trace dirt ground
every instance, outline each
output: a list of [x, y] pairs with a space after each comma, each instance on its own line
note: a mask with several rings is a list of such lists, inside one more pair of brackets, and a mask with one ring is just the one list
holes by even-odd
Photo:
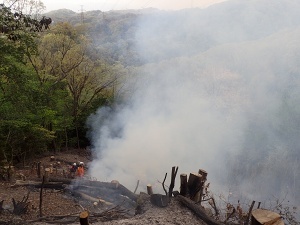
[[[14, 185], [16, 180], [35, 181], [39, 181], [42, 179], [37, 177], [37, 171], [33, 167], [38, 160], [44, 168], [54, 167], [51, 176], [64, 178], [69, 176], [69, 168], [72, 162], [77, 162], [81, 161], [87, 164], [89, 160], [89, 154], [76, 151], [77, 152], [61, 153], [55, 155], [55, 160], [51, 161], [49, 155], [28, 162], [25, 168], [21, 168], [15, 167], [14, 179], [10, 182], [6, 181], [0, 181], [0, 205], [2, 200], [4, 204], [0, 208], [0, 224], [34, 224], [38, 225], [55, 224], [79, 224], [79, 220], [78, 216], [84, 209], [94, 216], [89, 218], [89, 224], [111, 225], [115, 224], [126, 225], [154, 224], [175, 225], [185, 224], [206, 225], [186, 207], [182, 205], [176, 200], [172, 198], [167, 207], [163, 207], [154, 206], [150, 201], [147, 194], [139, 194], [139, 196], [144, 196], [142, 203], [142, 210], [137, 214], [135, 213], [136, 205], [133, 205], [130, 210], [118, 205], [95, 204], [95, 202], [87, 201], [71, 194], [64, 190], [44, 188], [42, 194], [42, 204], [40, 201], [40, 189], [33, 186], [18, 186]], [[16, 203], [22, 204], [22, 201], [27, 200], [28, 206], [26, 213], [18, 215], [12, 212], [14, 211], [13, 198]], [[87, 180], [91, 178], [86, 177]], [[40, 214], [42, 211], [42, 218]]]

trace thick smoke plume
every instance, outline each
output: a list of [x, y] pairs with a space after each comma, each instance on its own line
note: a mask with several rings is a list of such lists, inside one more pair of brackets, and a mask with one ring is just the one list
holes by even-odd
[[172, 166], [179, 166], [178, 174], [196, 172], [201, 168], [208, 172], [208, 178], [214, 191], [226, 194], [230, 193], [237, 198], [243, 197], [251, 200], [264, 201], [274, 197], [287, 198], [298, 206], [300, 201], [297, 190], [300, 190], [299, 173], [300, 147], [300, 70], [299, 66], [300, 54], [300, 25], [299, 20], [300, 2], [295, 0], [286, 1], [256, 0], [239, 1], [226, 2], [204, 9], [185, 10], [171, 13], [158, 13], [142, 17], [136, 35], [137, 48], [144, 60], [150, 63], [140, 68], [135, 78], [135, 88], [128, 101], [113, 108], [101, 108], [89, 118], [90, 134], [96, 158], [90, 165], [92, 176], [104, 181], [118, 180], [132, 190], [140, 179], [140, 189], [145, 189], [147, 183], [154, 185], [154, 192], [162, 192], [162, 187], [158, 181], [162, 181], [166, 172], [170, 173]]

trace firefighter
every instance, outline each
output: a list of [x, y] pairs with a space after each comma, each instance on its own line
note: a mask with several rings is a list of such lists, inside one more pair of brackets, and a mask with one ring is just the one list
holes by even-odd
[[84, 175], [84, 163], [82, 162], [80, 162], [76, 172], [76, 176], [79, 177], [83, 177]]
[[70, 168], [70, 174], [71, 178], [74, 178], [77, 170], [77, 164], [75, 163], [74, 162]]

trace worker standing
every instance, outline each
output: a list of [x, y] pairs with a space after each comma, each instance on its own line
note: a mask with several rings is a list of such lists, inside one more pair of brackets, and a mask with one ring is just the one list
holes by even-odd
[[80, 162], [76, 172], [77, 177], [83, 177], [84, 175], [84, 163], [82, 162]]
[[74, 162], [70, 168], [70, 172], [71, 178], [74, 178], [77, 171], [77, 164], [75, 163]]

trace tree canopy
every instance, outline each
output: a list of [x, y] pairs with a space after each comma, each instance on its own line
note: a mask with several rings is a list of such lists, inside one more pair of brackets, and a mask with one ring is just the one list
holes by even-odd
[[84, 27], [75, 27], [67, 23], [61, 23], [51, 26], [51, 18], [43, 17], [39, 20], [2, 4], [0, 8], [0, 117], [0, 159], [11, 163], [15, 160], [20, 160], [50, 149], [55, 151], [65, 147], [85, 147], [88, 143], [85, 134], [85, 121], [87, 116], [102, 104], [109, 104], [113, 98], [113, 90], [119, 79], [121, 72], [114, 69], [103, 61], [99, 60], [92, 47]]

